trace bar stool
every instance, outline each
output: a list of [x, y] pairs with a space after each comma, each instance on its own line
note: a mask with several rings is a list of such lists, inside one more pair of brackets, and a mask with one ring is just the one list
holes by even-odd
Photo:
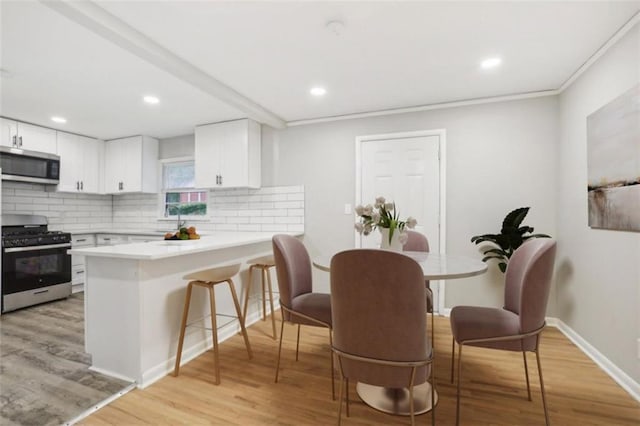
[[276, 325], [275, 320], [275, 314], [273, 302], [273, 294], [270, 273], [269, 269], [275, 267], [275, 263], [273, 255], [268, 255], [252, 259], [246, 262], [250, 264], [249, 271], [249, 284], [245, 296], [243, 317], [246, 318], [250, 291], [252, 283], [252, 274], [254, 268], [261, 270], [262, 306], [263, 315], [261, 320], [266, 321], [266, 307], [265, 278], [268, 286], [269, 298], [271, 313], [273, 336], [273, 340], [277, 339]]
[[199, 286], [209, 289], [211, 316], [211, 324], [213, 336], [214, 358], [216, 380], [215, 384], [220, 384], [219, 357], [217, 328], [217, 315], [224, 316], [230, 315], [217, 314], [216, 309], [214, 286], [225, 282], [228, 283], [234, 303], [241, 330], [250, 360], [252, 357], [252, 353], [244, 322], [244, 318], [241, 313], [237, 296], [233, 282], [231, 278], [239, 272], [240, 268], [240, 263], [198, 271], [184, 276], [183, 279], [191, 281], [188, 284], [183, 313], [175, 366], [174, 375], [178, 377], [186, 326], [191, 326], [187, 322], [193, 286]]

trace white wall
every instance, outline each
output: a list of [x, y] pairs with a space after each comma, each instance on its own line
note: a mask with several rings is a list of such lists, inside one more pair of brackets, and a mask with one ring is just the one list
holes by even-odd
[[[513, 208], [529, 205], [532, 209], [525, 223], [535, 227], [536, 231], [555, 235], [558, 108], [556, 96], [532, 99], [326, 123], [276, 130], [264, 127], [262, 136], [263, 168], [262, 179], [264, 185], [304, 185], [306, 194], [305, 243], [312, 255], [327, 254], [354, 246], [354, 216], [343, 214], [344, 203], [355, 204], [355, 136], [446, 128], [447, 148], [447, 252], [482, 257], [477, 247], [469, 242], [472, 236], [488, 232], [499, 232], [503, 217]], [[486, 275], [462, 280], [451, 280], [446, 293], [446, 306], [465, 304], [501, 306], [503, 301], [503, 276], [494, 265]], [[316, 290], [328, 291], [327, 275], [315, 271], [314, 275]], [[549, 313], [554, 312], [552, 296]]]
[[640, 82], [640, 24], [636, 26], [560, 96], [561, 135], [558, 153], [561, 166], [558, 170], [557, 230], [559, 241], [557, 261], [557, 316], [637, 382], [640, 382], [640, 364], [637, 340], [640, 336], [640, 233], [589, 229], [588, 224], [587, 197], [587, 150], [586, 117], [621, 94]]

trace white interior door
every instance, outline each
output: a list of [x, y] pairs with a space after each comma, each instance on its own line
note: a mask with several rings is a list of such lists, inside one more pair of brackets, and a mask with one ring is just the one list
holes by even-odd
[[[364, 137], [358, 139], [359, 163], [357, 174], [357, 185], [359, 189], [356, 202], [365, 205], [374, 203], [377, 196], [383, 196], [389, 201], [394, 201], [401, 220], [405, 220], [409, 216], [415, 217], [418, 222], [416, 230], [426, 235], [432, 252], [440, 252], [441, 246], [441, 169], [440, 160], [441, 134], [437, 132], [423, 132], [424, 134], [405, 134]], [[380, 243], [380, 233], [376, 231], [368, 236], [357, 236], [356, 246], [367, 248], [378, 248]], [[433, 281], [431, 286], [434, 291], [435, 309], [439, 306], [438, 283]]]

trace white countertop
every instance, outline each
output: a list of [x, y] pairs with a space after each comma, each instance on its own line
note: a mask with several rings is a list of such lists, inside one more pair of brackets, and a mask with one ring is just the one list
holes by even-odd
[[[96, 247], [82, 247], [68, 250], [69, 254], [75, 255], [142, 260], [153, 260], [181, 256], [194, 253], [209, 251], [270, 241], [273, 236], [282, 232], [216, 232], [196, 240], [179, 240], [157, 241]], [[299, 233], [286, 233], [295, 236], [303, 235]]]

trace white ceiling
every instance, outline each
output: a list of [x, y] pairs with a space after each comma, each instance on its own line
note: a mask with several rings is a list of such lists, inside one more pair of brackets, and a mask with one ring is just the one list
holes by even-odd
[[[264, 2], [164, 1], [98, 1], [93, 5], [102, 8], [64, 14], [37, 1], [0, 2], [1, 25], [1, 92], [0, 115], [106, 139], [142, 133], [162, 138], [192, 133], [194, 125], [250, 116], [271, 124], [294, 121], [558, 89], [640, 9], [640, 1], [494, 2]], [[479, 60], [492, 55], [502, 56], [503, 66], [489, 72], [479, 70]], [[322, 85], [329, 91], [324, 98], [313, 98], [308, 91], [314, 85]], [[339, 36], [328, 29], [326, 24], [333, 19], [345, 24]], [[144, 105], [141, 97], [152, 93], [162, 100], [157, 106]], [[65, 116], [69, 122], [60, 126], [48, 120], [53, 115]], [[65, 2], [53, 2], [70, 9]]]

